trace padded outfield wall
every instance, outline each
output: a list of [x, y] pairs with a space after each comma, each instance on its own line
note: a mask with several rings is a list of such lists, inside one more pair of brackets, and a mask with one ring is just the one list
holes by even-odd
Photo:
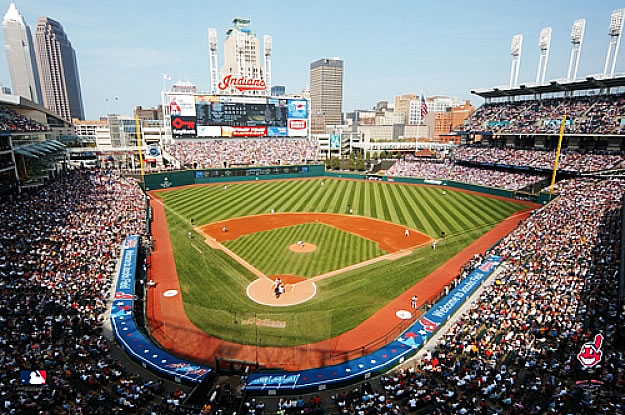
[[322, 176], [338, 178], [364, 180], [374, 178], [378, 180], [402, 183], [444, 186], [515, 199], [525, 199], [544, 205], [549, 199], [549, 194], [541, 193], [537, 196], [530, 194], [446, 180], [433, 180], [402, 177], [376, 176], [370, 176], [354, 173], [325, 171], [325, 165], [294, 165], [290, 166], [251, 167], [219, 169], [188, 170], [149, 174], [144, 176], [146, 191], [182, 186], [207, 183], [261, 180], [272, 180], [300, 178], [322, 177]]
[[148, 191], [188, 185], [221, 182], [226, 182], [260, 180], [269, 180], [299, 178], [314, 177], [324, 176], [325, 170], [324, 165], [295, 165], [289, 166], [248, 167], [223, 169], [206, 169], [175, 171], [145, 175], [145, 190]]

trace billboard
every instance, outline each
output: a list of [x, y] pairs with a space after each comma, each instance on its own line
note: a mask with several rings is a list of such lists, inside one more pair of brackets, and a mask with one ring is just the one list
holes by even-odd
[[223, 137], [263, 137], [267, 136], [267, 126], [225, 126], [221, 128]]
[[288, 136], [288, 128], [286, 127], [267, 127], [268, 131], [268, 136], [273, 137], [284, 137]]
[[196, 118], [188, 116], [172, 116], [171, 119], [172, 134], [175, 136], [196, 136]]
[[330, 150], [339, 150], [340, 148], [340, 135], [338, 134], [333, 134], [331, 135], [330, 136], [330, 141], [329, 146]]
[[307, 135], [307, 119], [288, 119], [288, 135], [292, 137], [299, 137]]
[[219, 126], [209, 126], [199, 125], [199, 124], [195, 127], [197, 127], [197, 136], [200, 137], [220, 137], [221, 135], [221, 127]]
[[288, 100], [288, 119], [308, 119], [308, 102], [305, 100]]
[[170, 95], [170, 114], [172, 117], [176, 116], [191, 117], [195, 117], [196, 114], [195, 99], [193, 95]]

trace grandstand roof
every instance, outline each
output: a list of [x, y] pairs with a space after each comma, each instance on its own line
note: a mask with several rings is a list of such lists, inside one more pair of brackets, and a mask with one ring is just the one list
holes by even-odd
[[38, 158], [41, 156], [45, 156], [49, 154], [54, 154], [61, 153], [65, 151], [65, 146], [58, 141], [54, 140], [50, 140], [18, 147], [13, 150], [17, 153], [30, 158]]
[[496, 98], [512, 96], [536, 95], [572, 91], [580, 91], [621, 87], [625, 87], [625, 74], [610, 76], [601, 74], [588, 76], [584, 79], [574, 81], [565, 79], [553, 80], [548, 84], [538, 85], [533, 82], [528, 82], [514, 88], [504, 87], [497, 87], [482, 89], [472, 90], [471, 93], [487, 99], [490, 98]]
[[18, 95], [9, 95], [0, 93], [0, 105], [11, 107], [22, 107], [26, 109], [35, 110], [42, 112], [55, 119], [62, 122], [67, 125], [71, 127], [71, 123], [50, 110], [43, 106]]

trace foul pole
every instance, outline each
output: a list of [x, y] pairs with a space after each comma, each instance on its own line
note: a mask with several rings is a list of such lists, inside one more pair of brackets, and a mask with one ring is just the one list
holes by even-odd
[[560, 130], [559, 139], [557, 147], [556, 152], [552, 177], [550, 189], [550, 200], [551, 200], [553, 193], [555, 182], [559, 161], [561, 150], [561, 146], [565, 129], [566, 121], [566, 114], [564, 114], [562, 118]]
[[137, 114], [135, 114], [136, 127], [136, 131], [139, 157], [140, 162], [141, 174], [141, 180], [144, 185], [144, 189], [145, 187], [144, 174], [144, 166], [142, 150], [141, 132], [140, 128], [139, 119]]

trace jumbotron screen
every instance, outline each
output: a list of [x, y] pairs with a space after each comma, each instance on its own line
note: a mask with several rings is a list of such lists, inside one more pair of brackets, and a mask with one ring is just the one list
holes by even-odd
[[303, 99], [294, 99], [262, 97], [228, 96], [206, 95], [170, 95], [170, 107], [172, 135], [179, 138], [190, 138], [194, 137], [207, 138], [242, 137], [303, 137], [307, 135], [308, 129], [308, 102]]

